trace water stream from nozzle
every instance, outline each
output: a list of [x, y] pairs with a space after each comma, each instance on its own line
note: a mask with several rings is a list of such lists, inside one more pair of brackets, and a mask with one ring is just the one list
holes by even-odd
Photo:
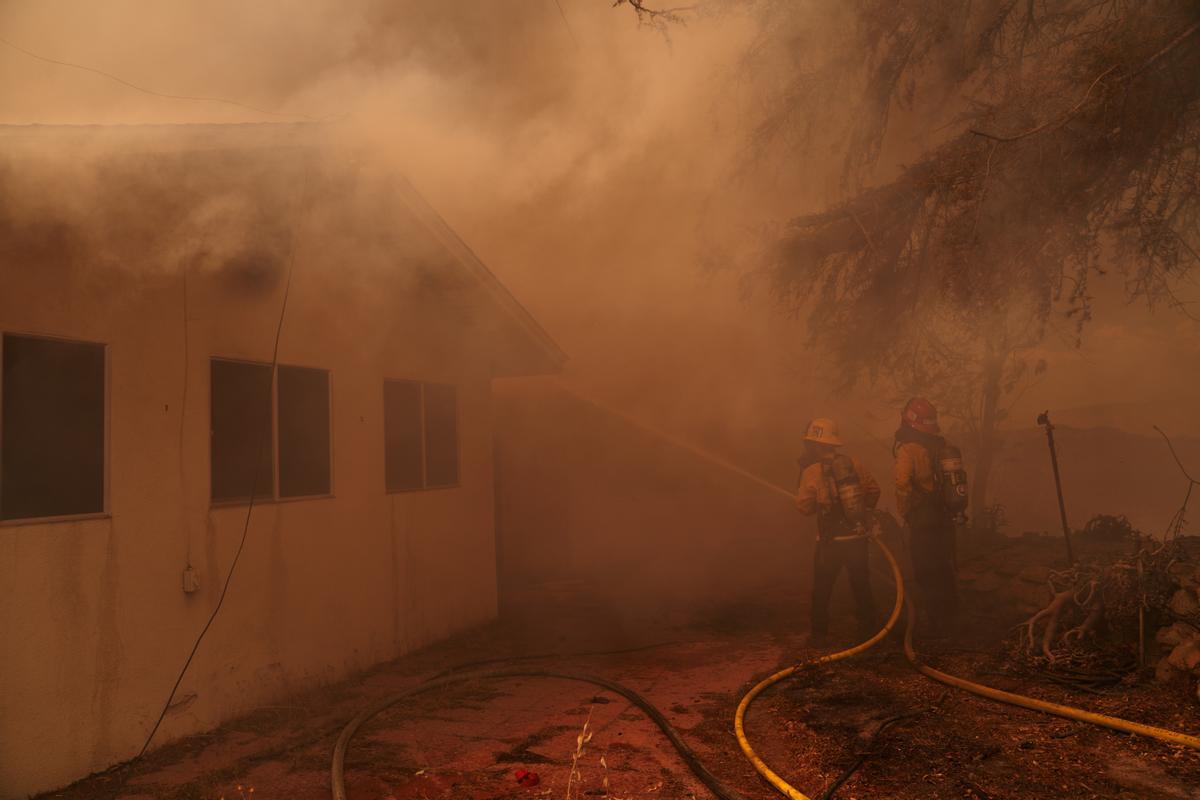
[[615, 417], [640, 430], [759, 485], [775, 493], [794, 499], [795, 493], [747, 470], [736, 464], [720, 456], [646, 423], [591, 397], [568, 385], [561, 379], [553, 379], [557, 386], [572, 396], [609, 415]]

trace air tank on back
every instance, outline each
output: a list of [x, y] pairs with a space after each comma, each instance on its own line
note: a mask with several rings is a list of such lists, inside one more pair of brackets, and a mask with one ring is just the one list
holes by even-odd
[[852, 460], [847, 456], [839, 453], [833, 457], [830, 467], [834, 486], [838, 499], [848, 521], [855, 526], [862, 526], [866, 524], [867, 513], [865, 492]]
[[959, 518], [965, 518], [965, 512], [968, 506], [968, 481], [961, 450], [954, 445], [946, 444], [939, 453], [939, 468], [943, 499], [946, 509]]

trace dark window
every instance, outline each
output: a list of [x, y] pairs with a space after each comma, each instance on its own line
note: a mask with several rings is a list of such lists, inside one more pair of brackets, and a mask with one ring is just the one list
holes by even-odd
[[389, 492], [402, 491], [422, 488], [424, 484], [422, 457], [422, 408], [421, 383], [406, 381], [386, 381], [384, 387], [384, 422], [386, 487]]
[[104, 512], [105, 428], [105, 347], [101, 345], [5, 334], [2, 342], [2, 418], [0, 422], [0, 518], [20, 519]]
[[278, 380], [279, 497], [326, 495], [330, 493], [330, 410], [329, 373], [325, 370], [282, 366], [278, 370]]
[[272, 426], [272, 371], [269, 365], [212, 359], [211, 364], [211, 494], [214, 501], [248, 500], [253, 492], [255, 498], [272, 498], [274, 490]]
[[[252, 491], [257, 499], [268, 499], [327, 495], [331, 494], [330, 376], [326, 370], [279, 365], [273, 385], [271, 365], [211, 359], [212, 400], [211, 411], [212, 436], [211, 481], [213, 501], [248, 501]], [[275, 463], [278, 467], [278, 486], [275, 480]]]
[[457, 390], [454, 385], [424, 384], [425, 434], [425, 470], [427, 487], [440, 487], [458, 484]]
[[457, 391], [455, 386], [404, 381], [387, 381], [384, 388], [386, 485], [389, 492], [458, 485]]

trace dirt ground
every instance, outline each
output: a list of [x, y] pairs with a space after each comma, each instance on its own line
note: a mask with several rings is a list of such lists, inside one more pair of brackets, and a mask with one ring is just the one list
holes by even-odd
[[[92, 777], [46, 798], [209, 800], [251, 797], [257, 800], [324, 800], [330, 796], [330, 760], [334, 742], [343, 725], [371, 700], [407, 688], [457, 665], [515, 656], [520, 661], [478, 665], [475, 671], [518, 667], [590, 673], [624, 683], [657, 705], [714, 774], [749, 800], [777, 797], [743, 758], [732, 733], [733, 711], [753, 679], [812, 655], [802, 644], [807, 602], [798, 588], [783, 587], [751, 603], [719, 604], [692, 615], [647, 610], [641, 617], [578, 586], [559, 586], [530, 593], [510, 617], [378, 668], [358, 678], [265, 707], [211, 732], [165, 746], [131, 767]], [[800, 675], [763, 694], [749, 712], [748, 735], [767, 763], [815, 799], [861, 757], [861, 763], [834, 796], [852, 798], [1200, 798], [1200, 753], [993, 703], [931, 682], [908, 666], [896, 641], [889, 641], [860, 658]], [[574, 756], [585, 724], [591, 735], [578, 758], [569, 797], [654, 798], [710, 798], [656, 727], [623, 697], [589, 685], [558, 678], [469, 679], [413, 698], [368, 721], [351, 743], [345, 769], [350, 800], [408, 800], [567, 797]], [[984, 608], [969, 606], [963, 638], [924, 647], [928, 660], [942, 669], [1003, 688], [1192, 733], [1200, 726], [1200, 707], [1182, 692], [1137, 685], [1097, 696], [1005, 675], [995, 621]], [[518, 785], [517, 769], [538, 773], [538, 786]]]

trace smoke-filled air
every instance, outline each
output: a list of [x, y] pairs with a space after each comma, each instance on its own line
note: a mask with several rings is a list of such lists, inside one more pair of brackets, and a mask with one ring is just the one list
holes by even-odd
[[0, 0], [0, 798], [396, 800], [430, 798], [1187, 798], [1200, 786], [1200, 108], [1200, 9], [1191, 0], [694, 0], [170, 0]]

